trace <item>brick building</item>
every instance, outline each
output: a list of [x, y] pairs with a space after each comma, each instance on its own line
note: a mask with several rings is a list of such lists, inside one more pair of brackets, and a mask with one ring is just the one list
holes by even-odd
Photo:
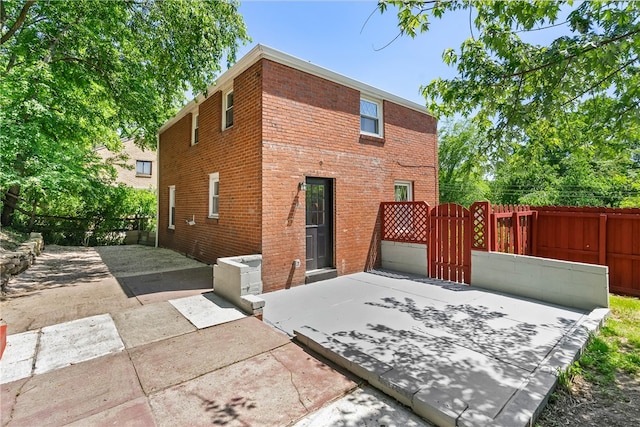
[[208, 91], [186, 106], [160, 129], [158, 139], [158, 244], [212, 264], [219, 257], [254, 254], [262, 254], [262, 278], [265, 292], [281, 289], [311, 281], [317, 275], [341, 275], [362, 271], [379, 263], [379, 206], [381, 201], [416, 200], [437, 204], [437, 144], [436, 121], [422, 106], [259, 44], [221, 76]]
[[120, 153], [113, 153], [103, 146], [97, 147], [94, 151], [106, 161], [114, 164], [118, 175], [116, 181], [117, 183], [121, 183], [134, 188], [155, 190], [156, 186], [156, 151], [148, 149], [144, 150], [137, 146], [133, 139], [122, 140], [122, 147]]

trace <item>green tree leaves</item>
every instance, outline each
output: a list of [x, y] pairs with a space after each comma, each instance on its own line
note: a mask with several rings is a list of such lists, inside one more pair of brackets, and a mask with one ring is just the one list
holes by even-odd
[[[473, 17], [473, 34], [454, 52], [448, 49], [444, 56], [445, 62], [456, 67], [459, 76], [451, 79], [436, 79], [422, 88], [429, 107], [436, 114], [474, 116], [481, 129], [491, 131], [491, 138], [496, 145], [508, 144], [532, 123], [541, 119], [549, 120], [576, 111], [584, 100], [605, 96], [612, 101], [606, 119], [614, 131], [640, 121], [640, 58], [640, 4], [636, 2], [606, 1], [571, 2], [561, 1], [458, 1], [418, 2], [386, 1], [383, 11], [390, 5], [397, 6], [400, 29], [408, 35], [428, 29], [429, 20], [435, 18], [445, 19], [448, 13], [460, 9], [468, 10]], [[564, 32], [547, 46], [526, 42], [529, 32], [551, 29]]]
[[203, 91], [221, 69], [221, 62], [234, 62], [238, 44], [249, 40], [235, 1], [139, 0], [117, 1], [86, 0], [64, 1], [32, 1], [0, 0], [0, 148], [0, 189], [2, 193], [13, 187], [22, 188], [24, 196], [38, 193], [42, 198], [52, 191], [77, 191], [91, 180], [108, 178], [109, 174], [91, 153], [92, 147], [102, 145], [116, 149], [122, 137], [133, 137], [142, 145], [154, 147], [156, 130], [183, 104], [185, 90]]
[[[438, 78], [422, 87], [428, 108], [439, 116], [468, 116], [487, 142], [484, 154], [490, 157], [493, 165], [493, 196], [498, 202], [523, 203], [627, 205], [637, 199], [638, 165], [637, 159], [640, 137], [640, 2], [612, 1], [517, 1], [469, 0], [408, 2], [391, 0], [379, 5], [382, 12], [395, 5], [401, 31], [412, 36], [428, 30], [430, 19], [445, 19], [456, 10], [469, 11], [470, 37], [457, 48], [445, 49], [442, 60], [457, 70], [456, 77], [448, 79]], [[551, 31], [553, 35], [546, 44], [534, 43], [532, 35]]]

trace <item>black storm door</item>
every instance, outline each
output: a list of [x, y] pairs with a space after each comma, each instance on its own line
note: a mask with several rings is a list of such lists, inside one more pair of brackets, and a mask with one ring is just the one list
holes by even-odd
[[333, 229], [332, 225], [333, 217], [333, 196], [332, 181], [329, 179], [315, 178], [307, 178], [306, 197], [306, 270], [312, 270], [329, 267], [333, 267]]

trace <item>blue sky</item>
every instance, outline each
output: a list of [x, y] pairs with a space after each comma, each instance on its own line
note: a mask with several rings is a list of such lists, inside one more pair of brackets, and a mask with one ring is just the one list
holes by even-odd
[[259, 42], [289, 54], [423, 105], [425, 102], [419, 91], [420, 86], [426, 84], [436, 77], [453, 77], [456, 71], [442, 63], [441, 54], [448, 47], [458, 48], [463, 40], [469, 37], [468, 14], [449, 16], [446, 21], [434, 20], [429, 32], [413, 38], [402, 36], [385, 48], [380, 49], [396, 37], [399, 32], [395, 10], [390, 8], [382, 15], [377, 11], [367, 20], [376, 7], [377, 1], [245, 1], [241, 3], [240, 10], [253, 42], [240, 50], [238, 60]]

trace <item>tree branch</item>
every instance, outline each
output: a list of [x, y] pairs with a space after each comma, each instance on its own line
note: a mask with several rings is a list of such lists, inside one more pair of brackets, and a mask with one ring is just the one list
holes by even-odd
[[18, 17], [13, 25], [0, 39], [0, 45], [3, 44], [10, 39], [17, 30], [21, 27], [23, 23], [26, 18], [28, 11], [35, 2], [35, 0], [27, 0], [24, 5]]
[[558, 60], [545, 63], [533, 68], [529, 69], [503, 76], [502, 79], [507, 79], [530, 73], [535, 72], [559, 63], [563, 61], [569, 60], [579, 56], [593, 50], [597, 49], [609, 44], [620, 40], [627, 37], [640, 33], [640, 28], [604, 41], [597, 45], [593, 45], [581, 51], [564, 57]]
[[568, 104], [576, 100], [586, 93], [592, 90], [625, 68], [630, 65], [634, 62], [638, 60], [638, 57], [636, 57], [625, 63], [601, 79], [597, 82], [586, 89], [561, 105], [563, 107]]

